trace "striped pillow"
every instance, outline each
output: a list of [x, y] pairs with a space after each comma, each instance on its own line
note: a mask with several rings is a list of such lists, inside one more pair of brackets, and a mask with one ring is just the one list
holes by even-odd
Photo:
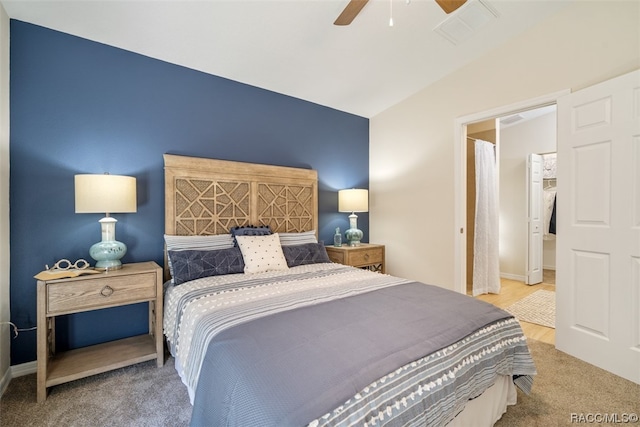
[[310, 231], [293, 233], [279, 233], [280, 242], [282, 246], [289, 246], [305, 244], [312, 243], [318, 243], [317, 236], [316, 238], [315, 229]]
[[212, 250], [229, 248], [234, 246], [233, 238], [232, 234], [208, 235], [182, 236], [164, 234], [164, 238], [168, 251], [181, 250]]

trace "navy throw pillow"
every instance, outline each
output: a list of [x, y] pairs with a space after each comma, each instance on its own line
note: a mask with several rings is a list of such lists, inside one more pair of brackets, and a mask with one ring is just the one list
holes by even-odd
[[271, 235], [272, 232], [269, 226], [255, 226], [249, 225], [247, 226], [239, 226], [231, 228], [230, 232], [233, 237], [235, 246], [237, 246], [237, 242], [235, 238], [237, 236], [256, 236]]
[[174, 285], [178, 285], [188, 281], [211, 276], [240, 273], [244, 273], [244, 263], [241, 250], [237, 247], [218, 250], [183, 250], [169, 251], [169, 256], [173, 269], [173, 279]]
[[323, 243], [322, 241], [317, 243], [308, 243], [299, 245], [285, 246], [281, 246], [288, 266], [291, 267], [308, 264], [323, 263], [331, 263]]

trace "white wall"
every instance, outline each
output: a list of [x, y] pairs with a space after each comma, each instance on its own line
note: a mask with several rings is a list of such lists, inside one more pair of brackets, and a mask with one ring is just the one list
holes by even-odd
[[[8, 322], [10, 318], [9, 295], [9, 19], [2, 5], [0, 5], [0, 322]], [[0, 324], [0, 396], [9, 382], [10, 352], [10, 327], [6, 324]]]
[[[523, 280], [526, 273], [527, 237], [526, 157], [531, 153], [547, 153], [556, 151], [557, 141], [556, 111], [519, 123], [500, 130], [500, 238], [499, 242], [500, 252], [500, 273], [508, 277]], [[548, 254], [555, 248], [555, 240], [543, 242]], [[555, 268], [555, 259], [545, 259], [543, 263], [546, 267], [551, 265]], [[555, 249], [552, 256], [555, 257]]]
[[387, 272], [393, 274], [454, 289], [455, 271], [459, 271], [454, 253], [455, 232], [465, 224], [455, 224], [454, 153], [454, 125], [456, 118], [520, 102], [566, 89], [579, 89], [640, 68], [640, 2], [582, 1], [571, 5], [497, 49], [371, 119], [370, 174], [370, 241], [387, 245]]

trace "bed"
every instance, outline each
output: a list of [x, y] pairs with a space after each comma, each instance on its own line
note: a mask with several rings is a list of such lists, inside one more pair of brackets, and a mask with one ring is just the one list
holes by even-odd
[[166, 286], [163, 329], [180, 377], [188, 389], [193, 408], [191, 426], [331, 426], [492, 425], [516, 399], [515, 385], [528, 393], [536, 370], [519, 323], [508, 313], [486, 303], [439, 287], [330, 262], [316, 234], [318, 227], [317, 173], [313, 170], [169, 155], [165, 155], [165, 198]]

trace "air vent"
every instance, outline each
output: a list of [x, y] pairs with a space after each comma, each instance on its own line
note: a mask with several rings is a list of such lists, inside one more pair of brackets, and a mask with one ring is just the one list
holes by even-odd
[[473, 34], [491, 21], [499, 16], [498, 12], [488, 4], [486, 0], [469, 0], [466, 4], [461, 7], [455, 12], [451, 14], [440, 24], [434, 30], [434, 31], [455, 45], [457, 45], [466, 40], [472, 37]]
[[509, 125], [519, 121], [523, 119], [524, 117], [519, 114], [517, 114], [502, 118], [500, 119], [500, 123], [504, 125]]

